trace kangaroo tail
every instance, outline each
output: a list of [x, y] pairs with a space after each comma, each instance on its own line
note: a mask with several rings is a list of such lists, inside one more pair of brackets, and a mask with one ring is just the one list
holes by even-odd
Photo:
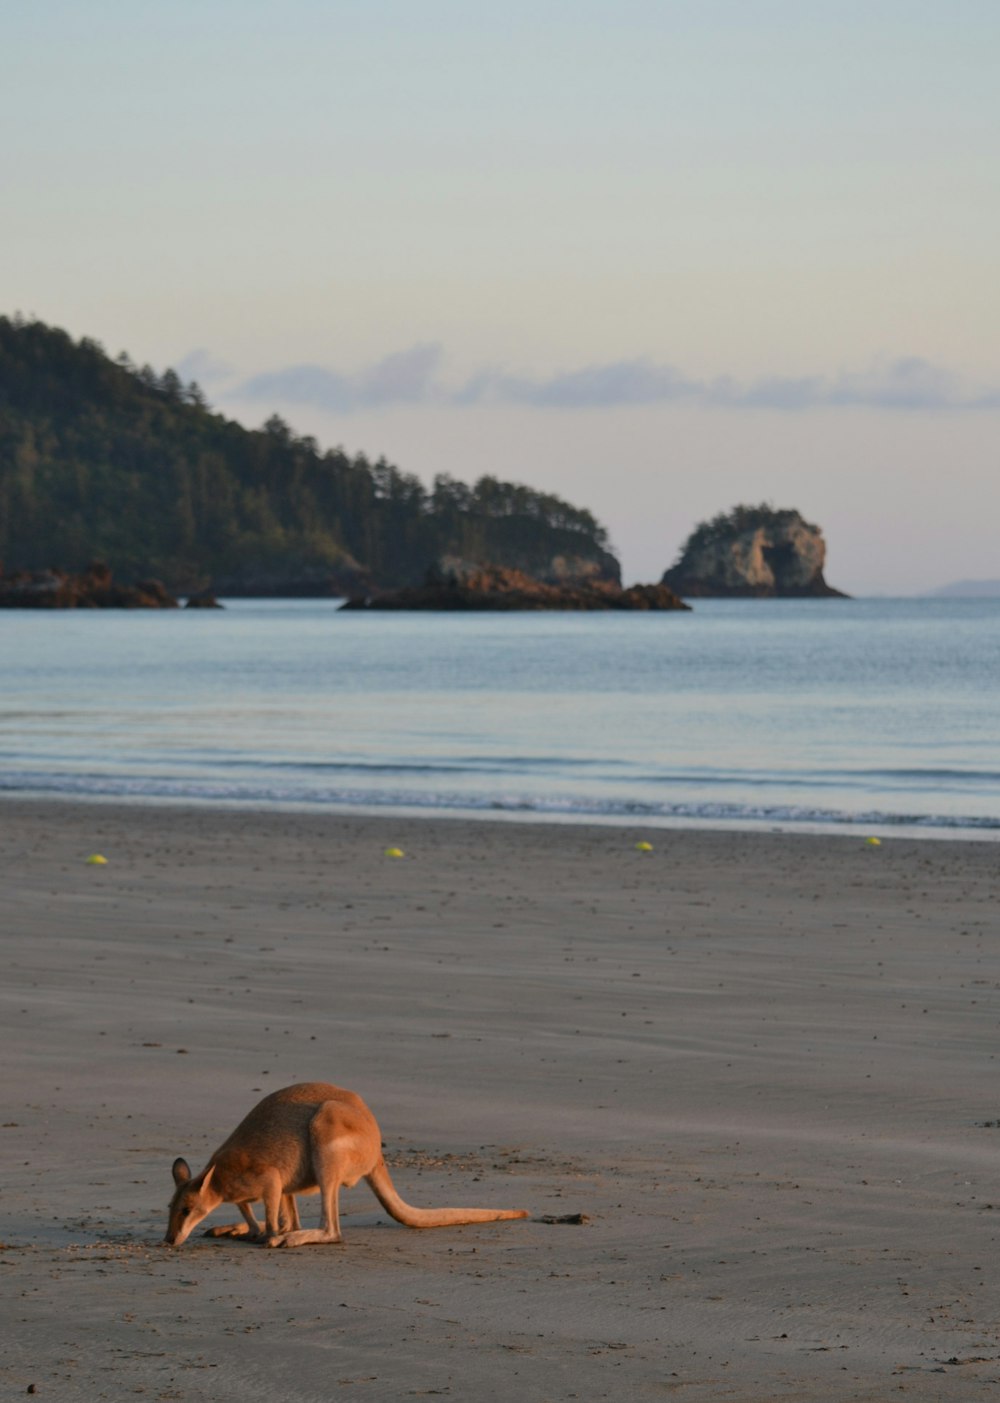
[[383, 1207], [397, 1221], [411, 1228], [431, 1228], [443, 1226], [526, 1218], [531, 1215], [525, 1210], [506, 1210], [463, 1208], [422, 1209], [410, 1205], [401, 1198], [393, 1184], [383, 1158], [380, 1158], [376, 1166], [366, 1177], [367, 1182]]

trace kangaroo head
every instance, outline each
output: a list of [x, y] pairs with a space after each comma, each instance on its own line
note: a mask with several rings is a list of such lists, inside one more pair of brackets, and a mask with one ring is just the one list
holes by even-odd
[[192, 1231], [222, 1200], [222, 1196], [213, 1190], [211, 1186], [215, 1166], [211, 1165], [198, 1176], [193, 1178], [187, 1162], [182, 1158], [178, 1158], [171, 1167], [175, 1189], [170, 1205], [168, 1224], [164, 1240], [166, 1245], [181, 1245]]

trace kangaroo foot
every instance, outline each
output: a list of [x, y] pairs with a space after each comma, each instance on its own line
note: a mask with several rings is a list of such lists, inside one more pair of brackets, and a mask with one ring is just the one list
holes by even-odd
[[268, 1238], [265, 1244], [269, 1247], [295, 1247], [312, 1244], [338, 1244], [343, 1240], [340, 1234], [332, 1234], [320, 1229], [304, 1229], [286, 1233], [280, 1233]]

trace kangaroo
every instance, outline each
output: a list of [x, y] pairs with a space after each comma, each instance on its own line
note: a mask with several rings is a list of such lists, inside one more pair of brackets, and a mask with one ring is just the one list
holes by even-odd
[[[408, 1227], [421, 1228], [527, 1218], [528, 1211], [463, 1208], [420, 1209], [407, 1204], [395, 1190], [383, 1158], [380, 1130], [369, 1108], [357, 1094], [326, 1083], [297, 1084], [271, 1093], [257, 1104], [210, 1158], [207, 1167], [195, 1177], [183, 1157], [176, 1159], [171, 1169], [175, 1186], [164, 1243], [179, 1247], [199, 1223], [224, 1201], [237, 1204], [245, 1223], [208, 1230], [208, 1236], [247, 1236], [272, 1248], [341, 1242], [338, 1201], [340, 1187], [352, 1187], [363, 1177], [390, 1216]], [[294, 1195], [316, 1192], [323, 1197], [320, 1229], [301, 1229]], [[262, 1226], [253, 1212], [253, 1204], [262, 1199], [266, 1223]]]

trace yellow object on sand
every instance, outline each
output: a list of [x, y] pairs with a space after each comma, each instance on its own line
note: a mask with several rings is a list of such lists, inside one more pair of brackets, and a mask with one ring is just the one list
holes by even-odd
[[86, 863], [90, 865], [107, 865], [107, 860], [102, 854], [92, 854], [86, 858]]
[[640, 841], [635, 844], [637, 850], [643, 852], [649, 852], [653, 851], [653, 845], [647, 841]]
[[871, 836], [865, 839], [866, 845], [875, 846], [881, 846], [881, 840], [877, 837]]
[[390, 847], [385, 850], [385, 856], [395, 858], [403, 858], [405, 854], [402, 849], [395, 847]]

